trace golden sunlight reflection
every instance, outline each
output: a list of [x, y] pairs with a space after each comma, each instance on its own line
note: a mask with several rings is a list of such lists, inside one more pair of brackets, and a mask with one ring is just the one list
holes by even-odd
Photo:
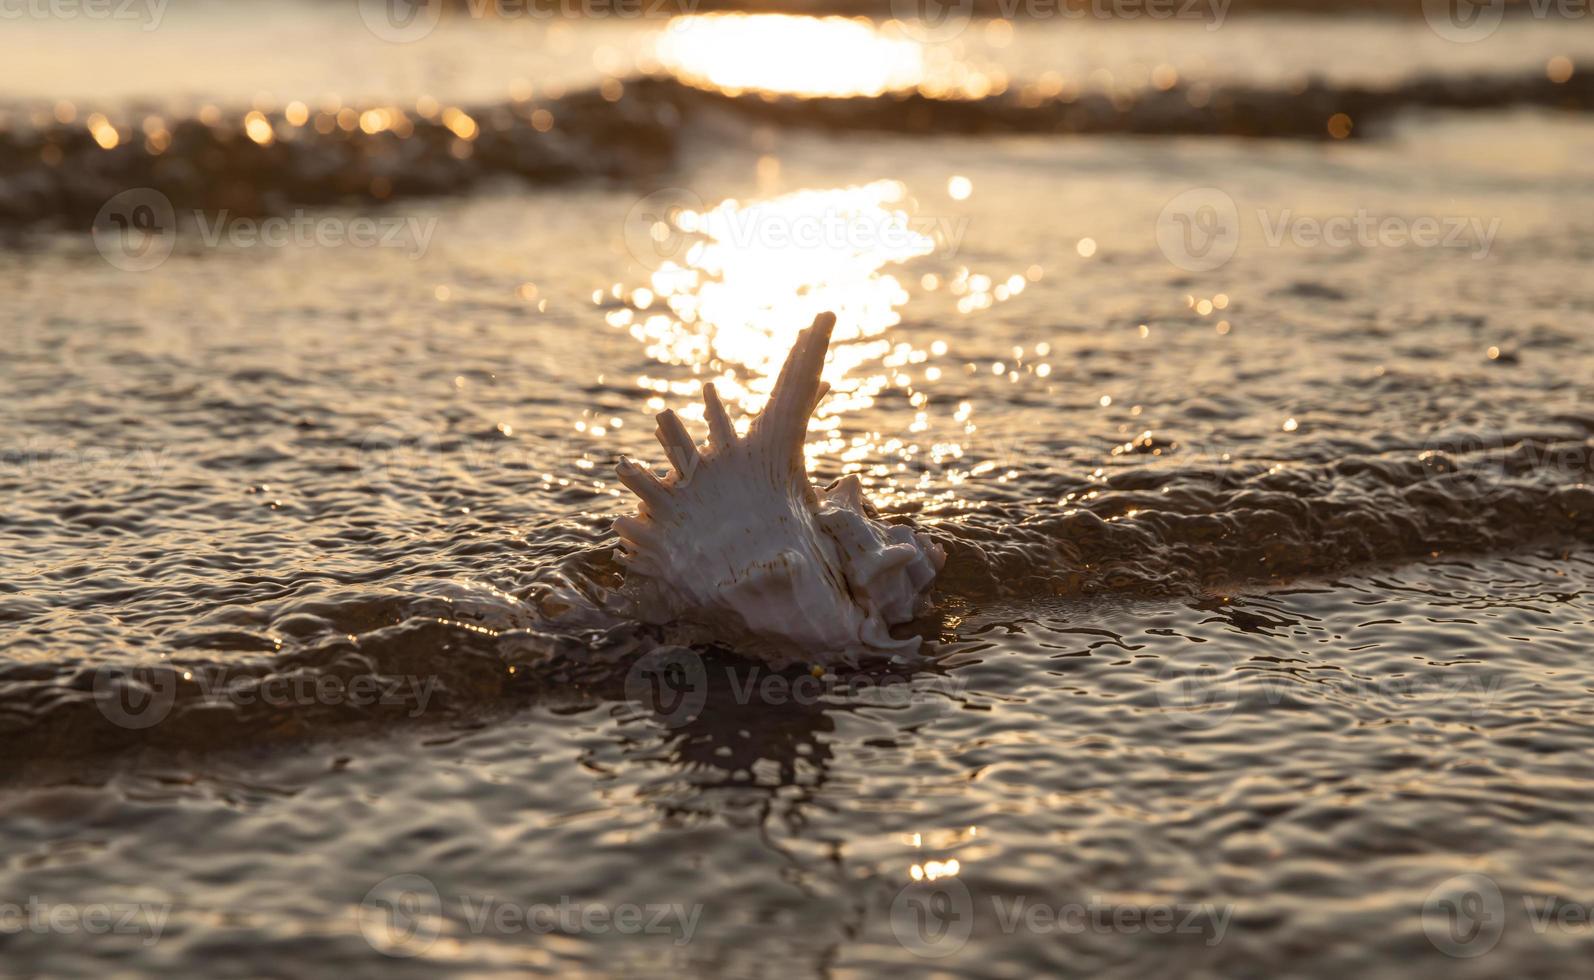
[[939, 879], [957, 876], [961, 871], [960, 862], [954, 858], [946, 861], [929, 861], [912, 865], [910, 869], [910, 877], [915, 881], [934, 881]]
[[664, 364], [688, 366], [698, 378], [676, 382], [645, 376], [638, 383], [656, 394], [654, 410], [665, 408], [665, 395], [684, 417], [701, 422], [701, 382], [714, 380], [723, 398], [749, 414], [762, 408], [782, 362], [797, 333], [823, 311], [835, 311], [839, 317], [824, 375], [833, 388], [811, 428], [817, 438], [808, 445], [809, 455], [840, 456], [844, 470], [878, 478], [892, 475], [892, 469], [865, 464], [879, 455], [911, 456], [919, 447], [898, 436], [871, 434], [842, 437], [838, 416], [868, 407], [886, 387], [906, 387], [916, 412], [909, 436], [927, 430], [926, 397], [911, 386], [933, 350], [946, 351], [945, 343], [923, 338], [924, 350], [903, 339], [886, 339], [885, 333], [900, 322], [900, 309], [909, 293], [887, 267], [932, 253], [937, 240], [914, 225], [904, 185], [893, 180], [859, 186], [800, 191], [749, 204], [730, 199], [704, 211], [678, 211], [673, 220], [686, 241], [677, 261], [664, 262], [643, 287], [611, 291], [626, 303], [610, 310], [607, 320], [644, 343], [649, 356]]
[[731, 92], [754, 90], [805, 96], [877, 96], [885, 92], [915, 88], [924, 80], [925, 66], [923, 46], [910, 38], [887, 36], [879, 27], [863, 19], [782, 15], [710, 14], [674, 18], [657, 44], [656, 56], [662, 65], [686, 81]]
[[[859, 186], [803, 190], [756, 201], [725, 200], [712, 207], [677, 208], [655, 221], [650, 237], [671, 255], [645, 281], [593, 291], [609, 325], [629, 332], [657, 363], [690, 371], [645, 372], [636, 379], [653, 413], [671, 407], [689, 421], [703, 424], [702, 385], [713, 380], [723, 400], [739, 409], [743, 431], [750, 415], [762, 409], [795, 336], [821, 312], [834, 311], [838, 318], [823, 376], [832, 388], [810, 425], [807, 455], [839, 462], [842, 473], [859, 475], [878, 503], [955, 502], [959, 485], [996, 464], [963, 460], [977, 428], [969, 400], [933, 402], [929, 389], [963, 366], [944, 337], [894, 330], [910, 297], [896, 267], [942, 251], [962, 233], [947, 218], [916, 215], [918, 204], [899, 181], [883, 180]], [[907, 274], [905, 280], [946, 298], [960, 315], [975, 315], [1019, 295], [1042, 274], [1039, 266], [1003, 277], [956, 266], [946, 272]], [[883, 432], [842, 425], [844, 416], [860, 417], [886, 393], [912, 413]], [[1031, 357], [1015, 346], [1011, 361], [992, 368], [1010, 383], [1023, 375], [1048, 378], [1050, 346], [1042, 342]]]
[[[663, 363], [710, 367], [723, 397], [751, 413], [763, 405], [780, 365], [797, 332], [822, 311], [835, 311], [839, 319], [825, 376], [835, 392], [825, 404], [831, 414], [863, 408], [892, 380], [890, 369], [925, 359], [926, 354], [879, 336], [901, 320], [897, 309], [909, 298], [903, 286], [885, 267], [933, 252], [936, 241], [914, 227], [907, 213], [896, 206], [905, 196], [903, 185], [893, 180], [829, 190], [805, 190], [752, 204], [728, 200], [708, 210], [679, 212], [674, 221], [694, 242], [684, 250], [684, 264], [667, 262], [654, 272], [648, 285], [630, 292], [628, 307], [610, 312], [610, 324], [625, 327], [647, 345], [648, 354]], [[857, 369], [876, 361], [880, 370], [864, 376]]]

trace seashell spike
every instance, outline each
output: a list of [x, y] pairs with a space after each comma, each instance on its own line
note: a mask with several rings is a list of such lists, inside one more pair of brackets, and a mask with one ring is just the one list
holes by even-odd
[[824, 654], [915, 650], [919, 638], [894, 639], [889, 627], [911, 621], [945, 558], [941, 547], [908, 526], [886, 524], [873, 516], [854, 475], [820, 491], [810, 484], [803, 451], [809, 420], [829, 388], [820, 378], [836, 317], [826, 312], [798, 335], [764, 408], [751, 422], [745, 437], [739, 435], [713, 384], [705, 384], [703, 394], [709, 441], [699, 448], [673, 410], [659, 413], [657, 436], [673, 468], [665, 477], [623, 457], [616, 468], [620, 481], [640, 499], [638, 514], [616, 519], [628, 581], [649, 599], [643, 616], [658, 621], [684, 620], [733, 635], [748, 634], [814, 661]]

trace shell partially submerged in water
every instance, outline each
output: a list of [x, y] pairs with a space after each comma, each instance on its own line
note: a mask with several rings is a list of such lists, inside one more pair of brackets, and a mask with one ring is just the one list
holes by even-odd
[[745, 437], [739, 436], [712, 383], [703, 386], [709, 442], [700, 450], [674, 411], [659, 413], [657, 436], [674, 470], [663, 478], [623, 456], [616, 468], [620, 481], [640, 498], [639, 514], [615, 520], [630, 581], [640, 578], [665, 616], [770, 640], [808, 655], [865, 651], [913, 651], [919, 638], [893, 639], [888, 628], [911, 620], [926, 589], [944, 562], [943, 549], [908, 526], [887, 524], [872, 517], [856, 476], [849, 476], [822, 490], [809, 483], [803, 449], [809, 418], [829, 388], [819, 379], [836, 316], [826, 312], [799, 334], [763, 411], [753, 418]]

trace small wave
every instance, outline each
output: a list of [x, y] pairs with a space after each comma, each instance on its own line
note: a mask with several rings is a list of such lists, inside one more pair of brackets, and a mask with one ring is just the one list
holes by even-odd
[[133, 118], [105, 122], [96, 130], [63, 124], [0, 130], [0, 227], [52, 222], [87, 231], [108, 200], [121, 192], [145, 187], [161, 193], [178, 214], [227, 211], [238, 217], [272, 216], [300, 206], [374, 206], [401, 199], [463, 193], [495, 178], [512, 176], [536, 184], [641, 176], [665, 165], [675, 155], [675, 118], [667, 104], [633, 99], [610, 101], [594, 89], [541, 105], [519, 102], [466, 110], [433, 110], [429, 116], [384, 105], [288, 118], [285, 110], [269, 115], [256, 112], [169, 121], [152, 132]]
[[1257, 463], [1198, 473], [1178, 462], [1124, 469], [1106, 477], [1104, 486], [1063, 510], [1036, 512], [1011, 503], [932, 524], [950, 557], [937, 588], [965, 599], [1118, 593], [1165, 595], [1250, 587], [1282, 580], [1330, 575], [1357, 566], [1455, 554], [1496, 553], [1532, 544], [1594, 541], [1594, 440], [1541, 436], [1458, 436], [1452, 443], [1386, 453], [1348, 455], [1330, 464], [1275, 466]]
[[694, 121], [728, 115], [761, 125], [902, 134], [1108, 134], [1251, 137], [1325, 140], [1371, 136], [1396, 113], [1416, 109], [1487, 110], [1526, 105], [1573, 111], [1594, 110], [1594, 66], [1580, 65], [1562, 82], [1537, 75], [1417, 78], [1384, 88], [1311, 82], [1297, 88], [1215, 87], [1198, 82], [1132, 94], [1093, 92], [1045, 97], [1018, 91], [976, 99], [937, 98], [911, 91], [871, 97], [802, 98], [759, 93], [729, 94], [661, 76], [635, 77], [616, 88], [586, 90], [543, 105], [519, 102], [421, 115], [392, 106], [307, 114], [301, 119], [257, 112], [173, 121], [148, 137], [135, 120], [106, 121], [94, 132], [80, 125], [17, 126], [0, 132], [0, 227], [52, 222], [86, 230], [110, 198], [132, 188], [158, 190], [179, 214], [226, 211], [237, 217], [270, 215], [305, 206], [373, 206], [402, 199], [468, 192], [494, 179], [509, 178], [545, 185], [592, 179], [641, 179], [670, 167]]
[[[1569, 80], [1557, 83], [1543, 75], [1418, 77], [1390, 86], [1343, 85], [1314, 79], [1292, 89], [1182, 82], [1164, 90], [1150, 88], [1134, 94], [1095, 92], [1044, 97], [1024, 90], [976, 99], [934, 98], [915, 91], [864, 98], [790, 98], [752, 92], [733, 96], [669, 81], [651, 80], [654, 97], [667, 98], [684, 118], [709, 107], [724, 107], [765, 124], [932, 135], [1007, 133], [1092, 135], [1203, 136], [1328, 140], [1377, 135], [1378, 127], [1400, 112], [1415, 110], [1481, 111], [1520, 106], [1540, 106], [1571, 111], [1594, 110], [1594, 77], [1580, 65]], [[1331, 125], [1336, 116], [1345, 116], [1350, 125]]]
[[[1526, 546], [1594, 541], [1594, 439], [1563, 434], [1514, 436], [1346, 456], [1332, 463], [1206, 467], [1173, 457], [1114, 470], [1073, 506], [997, 503], [975, 513], [921, 516], [920, 523], [948, 549], [948, 562], [936, 584], [943, 615], [994, 599], [1113, 594], [1190, 598], [1339, 573], [1360, 566], [1436, 556], [1510, 552]], [[463, 723], [537, 699], [625, 700], [627, 670], [641, 655], [682, 638], [667, 630], [636, 624], [606, 607], [604, 589], [618, 580], [606, 546], [572, 554], [557, 577], [519, 597], [479, 583], [431, 580], [375, 595], [356, 591], [285, 603], [272, 614], [272, 632], [290, 644], [279, 656], [249, 655], [246, 659], [176, 658], [153, 664], [16, 664], [0, 668], [0, 727], [21, 779], [139, 747], [168, 751], [254, 747], [292, 739], [355, 734], [395, 724]], [[933, 620], [921, 626], [932, 637], [942, 624]]]

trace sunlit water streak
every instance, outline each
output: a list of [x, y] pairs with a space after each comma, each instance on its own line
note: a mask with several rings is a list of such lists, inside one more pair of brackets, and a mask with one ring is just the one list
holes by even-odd
[[770, 91], [803, 96], [870, 96], [916, 87], [925, 77], [924, 47], [911, 39], [889, 35], [867, 20], [836, 17], [815, 18], [784, 15], [719, 14], [678, 18], [671, 23], [657, 43], [656, 54], [662, 65], [688, 82], [734, 92], [747, 90]]
[[[654, 226], [654, 237], [679, 259], [664, 262], [643, 287], [630, 290], [628, 305], [609, 311], [608, 323], [628, 330], [660, 364], [689, 368], [696, 377], [675, 381], [647, 376], [638, 379], [643, 389], [656, 392], [655, 408], [674, 407], [686, 419], [702, 422], [701, 384], [712, 379], [724, 398], [749, 414], [762, 408], [791, 341], [820, 312], [833, 311], [840, 317], [824, 375], [832, 390], [812, 425], [809, 457], [838, 456], [844, 472], [859, 472], [894, 496], [923, 497], [929, 478], [901, 477], [911, 467], [954, 465], [948, 480], [954, 486], [965, 476], [954, 467], [963, 450], [960, 440], [974, 431], [969, 403], [942, 404], [933, 420], [926, 386], [941, 377], [944, 369], [932, 362], [949, 354], [944, 339], [898, 331], [910, 281], [929, 292], [942, 284], [936, 274], [906, 275], [903, 266], [936, 253], [952, 254], [964, 229], [956, 218], [914, 215], [917, 204], [901, 181], [883, 180], [860, 186], [802, 190], [751, 203], [732, 199], [698, 210], [680, 209]], [[944, 283], [964, 315], [1020, 294], [1028, 281], [1017, 273], [1000, 281], [960, 266]], [[842, 432], [842, 417], [865, 414], [887, 389], [898, 389], [915, 412], [906, 432]]]
[[[892, 180], [862, 186], [802, 191], [758, 202], [725, 201], [704, 211], [680, 211], [674, 219], [681, 240], [681, 264], [667, 262], [651, 276], [651, 290], [668, 312], [637, 316], [628, 309], [611, 314], [611, 323], [628, 326], [655, 359], [668, 364], [708, 365], [724, 398], [754, 413], [766, 399], [784, 355], [797, 334], [820, 312], [834, 311], [840, 317], [824, 376], [834, 392], [825, 405], [826, 416], [865, 409], [892, 379], [875, 365], [889, 367], [894, 345], [880, 335], [900, 322], [899, 308], [909, 297], [897, 275], [886, 269], [933, 252], [935, 240], [912, 227], [907, 213], [899, 207], [906, 188]], [[902, 341], [898, 360], [925, 356]], [[701, 420], [700, 406], [690, 416]]]

